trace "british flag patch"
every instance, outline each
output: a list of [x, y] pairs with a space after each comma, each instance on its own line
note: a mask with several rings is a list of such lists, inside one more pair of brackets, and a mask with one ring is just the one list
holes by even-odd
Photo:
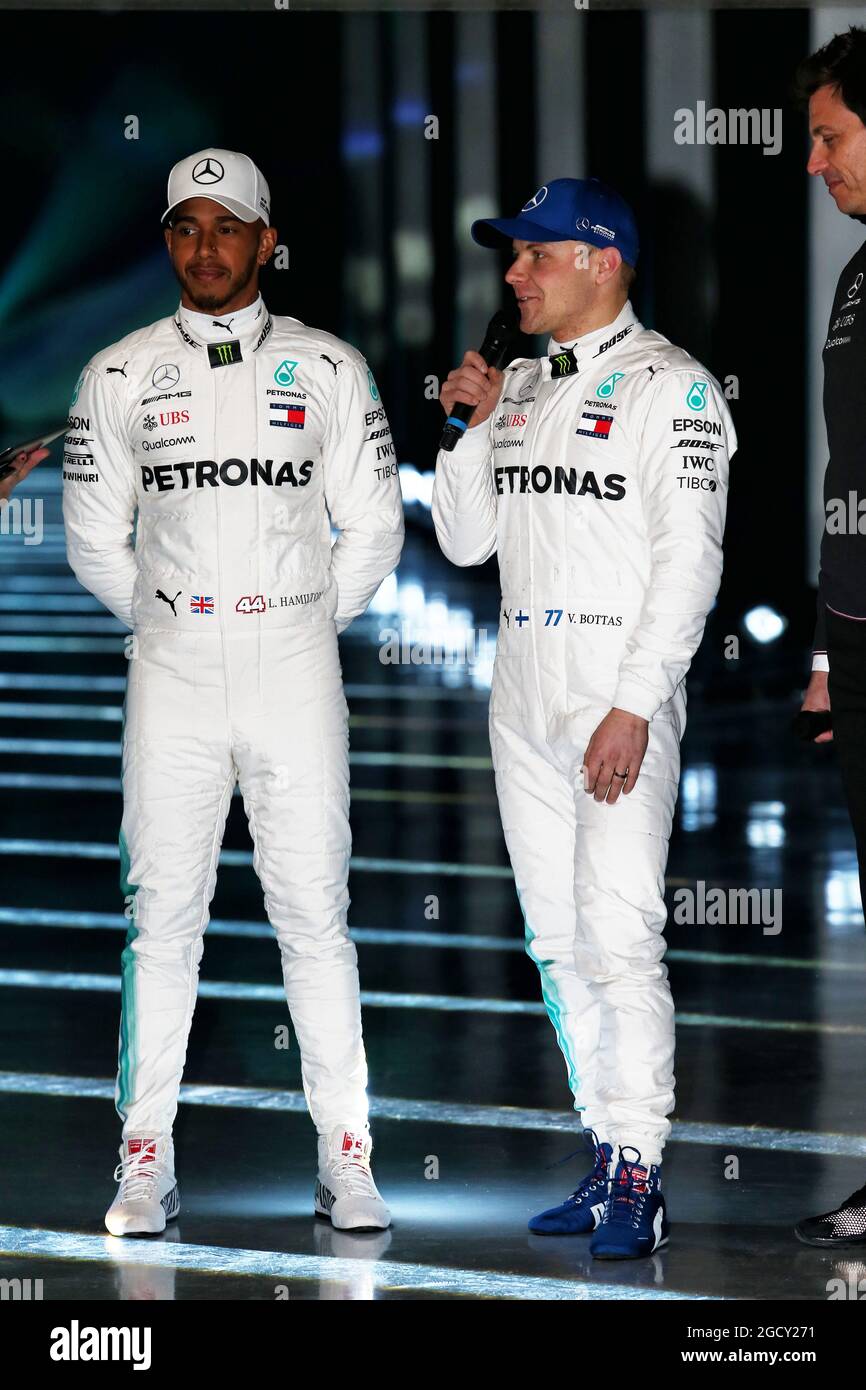
[[191, 613], [199, 615], [213, 615], [214, 611], [214, 600], [212, 596], [201, 596], [192, 594], [190, 600], [190, 609]]

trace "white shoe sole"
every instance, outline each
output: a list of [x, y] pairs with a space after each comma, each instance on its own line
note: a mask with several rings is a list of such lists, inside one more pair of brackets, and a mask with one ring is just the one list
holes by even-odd
[[164, 1232], [167, 1222], [176, 1219], [179, 1212], [179, 1198], [177, 1184], [161, 1201], [157, 1210], [151, 1217], [140, 1212], [125, 1212], [120, 1208], [110, 1208], [105, 1217], [105, 1228], [114, 1236], [154, 1235]]
[[337, 1219], [334, 1218], [333, 1209], [338, 1201], [321, 1182], [317, 1180], [314, 1199], [314, 1216], [329, 1220], [335, 1229], [361, 1232], [387, 1230], [391, 1223], [389, 1212], [385, 1208], [382, 1216], [369, 1212], [361, 1212], [358, 1218], [348, 1222], [337, 1213]]

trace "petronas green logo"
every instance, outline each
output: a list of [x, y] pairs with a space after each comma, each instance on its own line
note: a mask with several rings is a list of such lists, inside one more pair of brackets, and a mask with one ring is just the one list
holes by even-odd
[[282, 362], [276, 370], [274, 374], [274, 379], [280, 386], [286, 386], [294, 384], [294, 371], [299, 362], [286, 359]]
[[686, 396], [686, 403], [689, 409], [696, 411], [705, 409], [706, 403], [706, 395], [708, 388], [708, 382], [704, 381], [697, 381], [692, 384]]
[[613, 372], [598, 386], [596, 394], [599, 398], [608, 399], [613, 396], [617, 382], [625, 375], [621, 372]]

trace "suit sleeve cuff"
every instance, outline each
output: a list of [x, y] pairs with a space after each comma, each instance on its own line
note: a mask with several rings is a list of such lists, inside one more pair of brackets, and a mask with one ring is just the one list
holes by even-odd
[[612, 704], [612, 708], [617, 708], [651, 721], [661, 706], [661, 702], [655, 694], [639, 683], [623, 679], [617, 686]]
[[490, 423], [489, 419], [474, 427], [467, 429], [463, 435], [457, 442], [453, 451], [448, 452], [440, 451], [439, 458], [457, 464], [461, 459], [465, 462], [480, 463], [488, 457], [490, 449]]

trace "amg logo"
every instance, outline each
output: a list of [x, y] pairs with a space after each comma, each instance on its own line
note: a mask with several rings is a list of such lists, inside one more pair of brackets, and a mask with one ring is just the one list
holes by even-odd
[[188, 390], [179, 392], [161, 393], [144, 399], [139, 403], [144, 406], [160, 401], [165, 400], [191, 397], [192, 392]]

